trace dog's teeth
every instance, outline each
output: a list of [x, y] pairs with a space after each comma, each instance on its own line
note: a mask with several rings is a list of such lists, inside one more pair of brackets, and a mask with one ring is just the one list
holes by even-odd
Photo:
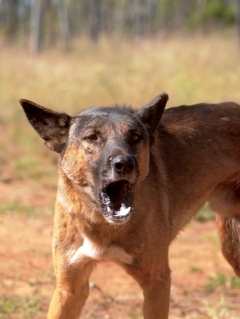
[[129, 207], [124, 210], [126, 215], [127, 214], [130, 212], [131, 208], [132, 207]]
[[119, 216], [124, 216], [128, 214], [130, 212], [131, 208], [132, 207], [124, 208], [126, 206], [121, 206], [120, 211], [116, 212], [116, 215]]
[[111, 214], [113, 213], [113, 211], [108, 205], [107, 207], [107, 212]]

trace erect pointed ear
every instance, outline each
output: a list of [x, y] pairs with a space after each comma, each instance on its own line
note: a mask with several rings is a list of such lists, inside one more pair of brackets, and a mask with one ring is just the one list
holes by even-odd
[[137, 116], [139, 117], [141, 121], [146, 127], [148, 131], [150, 136], [152, 136], [157, 128], [159, 124], [168, 99], [168, 95], [165, 93], [163, 93], [157, 96], [144, 106], [140, 108], [137, 112]]
[[49, 149], [54, 151], [60, 153], [67, 141], [70, 124], [71, 118], [70, 116], [64, 113], [58, 113], [43, 107], [32, 102], [27, 100], [21, 99], [20, 102], [29, 121], [33, 127], [40, 136], [45, 142], [44, 143]]

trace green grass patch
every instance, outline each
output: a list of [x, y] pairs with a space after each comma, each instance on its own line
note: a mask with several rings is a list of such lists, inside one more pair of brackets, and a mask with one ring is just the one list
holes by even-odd
[[40, 164], [42, 163], [38, 162], [34, 159], [25, 158], [16, 162], [16, 167], [18, 174], [18, 178], [20, 179], [29, 178], [34, 179], [38, 179], [44, 176], [45, 172], [44, 167]]
[[215, 217], [213, 212], [208, 208], [208, 204], [205, 204], [200, 211], [196, 214], [195, 219], [196, 221], [201, 222], [202, 222], [202, 223], [210, 220], [214, 220]]
[[202, 273], [202, 270], [198, 267], [193, 266], [193, 267], [190, 268], [190, 271], [193, 273]]
[[[16, 179], [20, 180], [29, 179], [37, 181], [42, 184], [44, 184], [41, 182], [45, 182], [45, 186], [51, 186], [56, 185], [57, 181], [56, 177], [57, 175], [57, 164], [50, 155], [49, 158], [45, 159], [39, 158], [36, 156], [35, 158], [33, 157], [26, 156], [26, 158], [22, 158], [17, 160], [14, 162], [16, 170]], [[54, 163], [52, 161], [53, 159]]]
[[16, 203], [0, 203], [0, 216], [1, 214], [18, 213], [23, 213], [27, 214], [28, 217], [35, 217], [47, 215], [52, 215], [54, 210], [54, 208], [52, 207], [45, 207], [41, 208], [37, 207], [32, 207], [26, 206]]
[[233, 289], [240, 289], [240, 278], [238, 277], [230, 277], [229, 280], [230, 287]]
[[208, 283], [205, 287], [205, 292], [209, 293], [213, 292], [219, 287], [235, 289], [240, 289], [240, 278], [231, 276], [227, 276], [223, 274], [219, 273], [217, 273], [215, 274], [209, 278], [209, 282]]
[[143, 319], [143, 317], [142, 316], [138, 316], [132, 313], [129, 313], [128, 316], [129, 318], [134, 319]]
[[33, 297], [23, 299], [16, 296], [10, 297], [3, 296], [0, 300], [0, 319], [15, 319], [17, 314], [18, 318], [26, 319], [35, 318], [37, 317], [40, 318], [44, 318], [44, 312], [46, 311], [43, 311], [44, 306], [42, 300], [41, 301], [36, 298], [37, 297], [31, 296]]

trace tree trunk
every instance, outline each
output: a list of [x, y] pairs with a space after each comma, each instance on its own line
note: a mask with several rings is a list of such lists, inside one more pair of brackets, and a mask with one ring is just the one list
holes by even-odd
[[91, 0], [90, 7], [90, 38], [95, 42], [97, 42], [100, 34], [100, 23], [101, 21], [100, 16], [101, 0]]
[[134, 25], [135, 31], [135, 36], [138, 38], [143, 38], [141, 37], [145, 34], [146, 28], [146, 12], [147, 8], [143, 6], [145, 6], [146, 5], [145, 0], [139, 0], [137, 4], [136, 5], [136, 9], [134, 22], [135, 26]]
[[64, 5], [64, 0], [58, 0], [58, 12], [60, 23], [60, 30], [62, 38], [64, 45], [66, 51], [68, 51], [70, 46], [70, 32], [68, 14], [67, 9], [65, 3]]
[[238, 38], [239, 46], [240, 44], [240, 0], [237, 0], [237, 18], [236, 16], [237, 20], [236, 18], [237, 22], [237, 26]]
[[31, 13], [31, 18], [30, 37], [30, 46], [29, 50], [31, 54], [38, 54], [40, 50], [40, 46], [41, 20], [41, 0], [34, 0], [32, 4]]
[[15, 36], [18, 29], [18, 16], [17, 12], [18, 6], [18, 1], [16, 0], [7, 0], [6, 2], [5, 0], [6, 14], [6, 35], [7, 41], [11, 41]]

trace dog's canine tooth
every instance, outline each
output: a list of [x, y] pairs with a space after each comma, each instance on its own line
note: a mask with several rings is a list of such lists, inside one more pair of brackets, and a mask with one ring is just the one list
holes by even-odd
[[113, 213], [113, 211], [108, 205], [107, 207], [107, 212], [111, 214]]

